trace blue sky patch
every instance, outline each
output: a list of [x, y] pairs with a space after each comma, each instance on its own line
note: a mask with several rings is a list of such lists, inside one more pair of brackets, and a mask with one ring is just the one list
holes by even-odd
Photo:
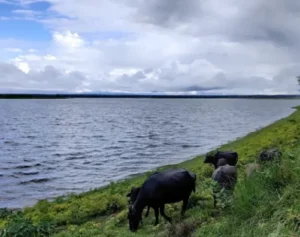
[[12, 15], [12, 11], [15, 10], [19, 9], [19, 7], [13, 4], [0, 3], [0, 16], [3, 17], [11, 17]]
[[51, 4], [45, 1], [40, 1], [42, 2], [37, 2], [29, 4], [28, 3], [28, 7], [30, 10], [39, 11], [44, 11], [48, 10], [51, 6]]
[[50, 4], [44, 1], [24, 5], [18, 4], [14, 1], [6, 1], [10, 3], [0, 3], [0, 16], [3, 20], [0, 20], [0, 38], [4, 39], [9, 38], [19, 38], [25, 41], [46, 41], [51, 40], [51, 34], [43, 24], [39, 22], [34, 20], [26, 19], [26, 15], [20, 13], [14, 12], [20, 10], [30, 10], [38, 12], [44, 14], [50, 6]]
[[49, 31], [45, 28], [43, 24], [34, 21], [26, 20], [4, 20], [0, 21], [0, 38], [17, 38], [21, 39], [25, 41], [27, 40], [34, 41], [46, 41], [51, 40], [51, 35]]

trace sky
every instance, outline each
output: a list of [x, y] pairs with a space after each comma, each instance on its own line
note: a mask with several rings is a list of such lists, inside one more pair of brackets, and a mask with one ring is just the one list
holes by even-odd
[[180, 94], [295, 94], [300, 92], [296, 78], [300, 73], [300, 0], [255, 0], [249, 1], [227, 0], [65, 0], [0, 0], [0, 93], [43, 91], [44, 92], [124, 92]]

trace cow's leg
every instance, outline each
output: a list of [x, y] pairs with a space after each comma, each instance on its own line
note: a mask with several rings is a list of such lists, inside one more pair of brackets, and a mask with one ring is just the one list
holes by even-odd
[[181, 216], [184, 216], [184, 214], [186, 210], [189, 198], [189, 195], [187, 198], [183, 199], [183, 203], [181, 212]]
[[213, 192], [214, 207], [216, 208], [217, 201], [216, 196]]
[[159, 218], [158, 219], [159, 215], [159, 208], [158, 207], [154, 207], [156, 222], [155, 220], [155, 225], [157, 225], [158, 224]]
[[143, 225], [142, 215], [141, 214], [140, 219], [141, 225]]
[[166, 215], [164, 211], [164, 209], [165, 205], [163, 203], [160, 207], [160, 213], [165, 219], [171, 223], [171, 218]]
[[146, 211], [145, 217], [148, 217], [149, 216], [150, 206], [147, 207], [147, 213]]

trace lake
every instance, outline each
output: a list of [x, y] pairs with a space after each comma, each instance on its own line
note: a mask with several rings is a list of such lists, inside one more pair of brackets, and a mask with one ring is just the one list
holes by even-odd
[[0, 207], [18, 208], [34, 204], [38, 199], [51, 198], [71, 192], [77, 193], [105, 185], [112, 181], [123, 179], [131, 175], [147, 171], [163, 165], [177, 163], [192, 158], [196, 155], [205, 153], [222, 144], [235, 139], [286, 116], [293, 112], [292, 106], [300, 105], [299, 100], [219, 99], [142, 99], [99, 98], [95, 99], [29, 100], [0, 100], [0, 177], [1, 181], [0, 190]]

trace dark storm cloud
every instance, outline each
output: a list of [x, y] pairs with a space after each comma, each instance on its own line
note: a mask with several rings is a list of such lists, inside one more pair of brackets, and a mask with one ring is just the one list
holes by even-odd
[[142, 22], [166, 28], [174, 29], [183, 24], [185, 33], [202, 36], [213, 35], [239, 42], [254, 41], [270, 41], [277, 45], [288, 45], [299, 44], [298, 38], [300, 35], [298, 28], [300, 24], [300, 1], [294, 0], [265, 0], [239, 1], [229, 0], [227, 4], [220, 0], [149, 0], [150, 1], [142, 0], [129, 5], [137, 10], [133, 16], [137, 22]]
[[180, 24], [185, 23], [192, 19], [193, 17], [201, 12], [200, 5], [201, 1], [197, 0], [142, 0], [137, 3], [138, 8], [136, 13], [134, 16], [137, 21], [148, 23], [159, 26], [166, 27], [172, 27]]
[[232, 18], [232, 22], [230, 32], [231, 39], [237, 41], [270, 41], [277, 45], [289, 45], [298, 44], [298, 38], [299, 34], [298, 27], [300, 20], [299, 16], [300, 12], [300, 2], [293, 0], [281, 1], [277, 0], [273, 1], [267, 0], [256, 0], [250, 3], [240, 3], [238, 14]]

